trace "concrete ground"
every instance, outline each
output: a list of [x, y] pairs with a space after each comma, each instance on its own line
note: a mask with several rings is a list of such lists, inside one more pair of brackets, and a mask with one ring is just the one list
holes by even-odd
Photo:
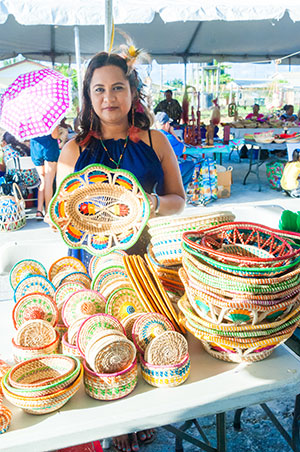
[[[233, 165], [233, 182], [230, 199], [219, 199], [206, 207], [187, 207], [185, 213], [208, 213], [209, 211], [232, 210], [236, 215], [236, 220], [246, 220], [256, 222], [277, 228], [282, 209], [300, 210], [300, 203], [298, 199], [289, 198], [280, 192], [276, 192], [268, 186], [265, 173], [265, 163], [260, 169], [262, 184], [262, 189], [259, 193], [256, 177], [251, 174], [245, 186], [241, 184], [248, 168], [248, 160], [237, 161], [237, 156], [233, 155], [233, 160], [228, 162], [228, 158], [223, 158], [223, 165]], [[9, 286], [8, 275], [13, 264], [24, 258], [29, 257], [38, 259], [48, 268], [54, 260], [66, 254], [66, 248], [58, 234], [51, 231], [47, 225], [34, 219], [30, 219], [22, 230], [11, 233], [0, 233], [0, 300], [12, 299], [12, 292]], [[260, 407], [255, 406], [246, 409], [242, 416], [242, 431], [236, 432], [233, 428], [233, 412], [227, 413], [227, 452], [287, 452], [291, 450]], [[294, 402], [291, 398], [284, 397], [284, 394], [278, 394], [278, 399], [269, 404], [283, 426], [291, 433], [292, 417]], [[176, 449], [173, 435], [160, 428], [155, 442], [150, 445], [141, 447], [141, 451], [154, 452], [165, 452]], [[199, 420], [209, 438], [215, 446], [215, 420], [213, 415]], [[194, 446], [184, 442], [184, 451], [189, 452], [199, 450]], [[189, 433], [197, 435], [196, 429], [192, 428]]]

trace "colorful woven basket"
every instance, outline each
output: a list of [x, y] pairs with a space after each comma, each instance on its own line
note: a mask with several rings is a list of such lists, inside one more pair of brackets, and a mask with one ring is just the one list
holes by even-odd
[[22, 409], [28, 413], [37, 415], [50, 413], [60, 408], [66, 404], [75, 393], [79, 390], [81, 381], [83, 376], [83, 368], [81, 367], [80, 373], [74, 382], [70, 386], [54, 393], [41, 397], [28, 397], [16, 395], [7, 390], [5, 386], [2, 381], [2, 388], [6, 398], [8, 400], [14, 405]]
[[130, 394], [136, 386], [138, 377], [137, 370], [137, 361], [135, 360], [128, 368], [123, 370], [123, 371], [112, 374], [98, 374], [92, 371], [85, 362], [83, 362], [84, 370], [84, 384], [86, 393], [91, 397], [98, 400], [103, 400], [107, 401], [120, 399]]
[[76, 320], [84, 316], [89, 316], [98, 313], [105, 313], [106, 300], [101, 294], [95, 291], [89, 289], [85, 289], [74, 292], [70, 295], [64, 303], [62, 309], [61, 314], [65, 325], [69, 326]]
[[134, 343], [136, 347], [139, 352], [144, 353], [147, 346], [151, 341], [153, 339], [161, 334], [166, 331], [174, 331], [174, 327], [170, 321], [166, 317], [161, 314], [157, 313], [148, 313], [140, 316], [135, 322], [133, 326], [132, 333]]
[[15, 264], [11, 270], [9, 277], [11, 286], [14, 290], [18, 284], [26, 277], [31, 275], [35, 275], [39, 274], [47, 278], [47, 272], [43, 265], [39, 262], [35, 260], [31, 259], [24, 259]]
[[149, 384], [156, 387], [174, 387], [184, 383], [187, 379], [190, 373], [190, 359], [188, 353], [181, 362], [176, 365], [172, 365], [156, 366], [146, 362], [142, 357], [140, 357], [141, 367], [141, 371], [143, 379]]
[[112, 292], [107, 301], [105, 312], [115, 317], [120, 321], [124, 318], [131, 314], [136, 313], [145, 313], [146, 311], [143, 305], [140, 301], [132, 287], [122, 287]]
[[60, 338], [58, 333], [56, 333], [56, 337], [54, 341], [50, 344], [46, 346], [40, 347], [27, 347], [16, 344], [14, 339], [12, 339], [13, 355], [16, 363], [24, 361], [28, 359], [34, 358], [41, 355], [57, 353], [58, 348], [59, 344]]
[[55, 288], [51, 282], [45, 277], [41, 275], [31, 275], [33, 276], [28, 276], [23, 279], [16, 287], [14, 293], [14, 301], [16, 302], [26, 295], [32, 293], [42, 293], [49, 296], [54, 300], [55, 292]]
[[182, 362], [183, 358], [188, 354], [188, 346], [187, 341], [183, 335], [175, 331], [167, 331], [154, 338], [147, 346], [144, 355], [144, 360], [149, 364], [160, 366], [169, 365], [167, 366], [175, 365]]
[[59, 313], [56, 304], [50, 296], [40, 293], [32, 293], [26, 295], [20, 299], [15, 305], [13, 311], [13, 319], [14, 327], [17, 329], [25, 322], [29, 320], [40, 319], [49, 322], [54, 328], [58, 321]]
[[88, 166], [84, 169], [65, 178], [60, 185], [49, 206], [50, 219], [60, 231], [63, 239], [69, 247], [86, 249], [92, 254], [100, 256], [116, 248], [121, 249], [127, 249], [134, 245], [146, 224], [150, 214], [150, 206], [147, 196], [136, 178], [128, 171], [118, 169], [114, 170], [101, 165], [96, 164]]
[[300, 247], [293, 246], [277, 234], [277, 230], [253, 223], [239, 222], [232, 223], [227, 223], [197, 232], [184, 232], [182, 239], [191, 248], [197, 251], [208, 255], [229, 264], [235, 263], [236, 265], [259, 266], [273, 267], [277, 265], [285, 265], [292, 263], [292, 259], [300, 255]]
[[2, 405], [0, 407], [0, 434], [1, 434], [5, 433], [8, 429], [11, 421], [12, 414], [11, 412], [6, 406]]
[[62, 353], [66, 355], [70, 355], [79, 359], [80, 360], [82, 360], [82, 357], [76, 345], [73, 345], [68, 342], [67, 332], [62, 336], [61, 343], [62, 349]]
[[66, 256], [59, 259], [54, 262], [51, 266], [48, 273], [49, 279], [51, 281], [52, 281], [56, 274], [57, 274], [64, 271], [68, 271], [68, 273], [79, 272], [81, 272], [86, 273], [86, 269], [83, 263], [78, 259], [74, 257], [70, 256]]

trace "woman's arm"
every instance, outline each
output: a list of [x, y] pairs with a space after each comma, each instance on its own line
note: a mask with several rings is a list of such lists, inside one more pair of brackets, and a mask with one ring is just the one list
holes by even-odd
[[[162, 215], [170, 215], [181, 212], [184, 208], [185, 204], [185, 195], [178, 163], [174, 152], [167, 138], [160, 132], [155, 130], [151, 130], [151, 135], [153, 148], [157, 155], [161, 163], [164, 175], [164, 195], [159, 197], [160, 204], [158, 213]], [[155, 207], [157, 202], [156, 197], [152, 196], [152, 201]]]
[[71, 173], [74, 172], [75, 165], [78, 159], [79, 155], [79, 145], [75, 142], [75, 138], [66, 143], [61, 152], [57, 165], [57, 169], [56, 182], [58, 187], [62, 180]]

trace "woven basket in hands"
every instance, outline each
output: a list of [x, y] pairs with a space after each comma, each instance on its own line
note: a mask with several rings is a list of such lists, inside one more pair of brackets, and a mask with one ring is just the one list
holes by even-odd
[[107, 254], [112, 249], [126, 249], [130, 247], [136, 242], [147, 222], [150, 214], [150, 205], [145, 193], [138, 181], [131, 173], [125, 170], [113, 170], [102, 165], [93, 164], [83, 170], [68, 176], [64, 179], [50, 203], [49, 210], [51, 220], [60, 231], [64, 241], [72, 248], [83, 248], [95, 255]]

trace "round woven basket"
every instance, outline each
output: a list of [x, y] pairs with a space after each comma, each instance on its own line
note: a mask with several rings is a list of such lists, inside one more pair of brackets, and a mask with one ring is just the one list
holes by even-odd
[[12, 339], [13, 355], [16, 363], [24, 361], [28, 359], [34, 358], [41, 355], [57, 353], [59, 345], [60, 338], [58, 333], [56, 331], [56, 337], [54, 341], [50, 344], [46, 346], [42, 347], [27, 347], [19, 345], [15, 343], [14, 339]]
[[102, 293], [103, 285], [109, 281], [113, 281], [117, 278], [121, 278], [127, 280], [128, 280], [128, 276], [123, 265], [123, 264], [118, 263], [118, 265], [111, 265], [107, 267], [103, 268], [95, 274], [92, 281], [91, 288], [101, 293]]
[[70, 256], [66, 256], [59, 259], [54, 262], [51, 266], [48, 273], [49, 280], [52, 281], [55, 275], [62, 271], [64, 271], [68, 270], [68, 273], [71, 273], [75, 271], [78, 272], [86, 272], [86, 269], [83, 263], [78, 259], [74, 257]]
[[76, 341], [76, 345], [80, 352], [83, 357], [85, 357], [85, 352], [88, 342], [96, 335], [102, 331], [106, 329], [115, 329], [125, 334], [124, 328], [118, 320], [112, 316], [106, 314], [100, 313], [89, 317], [83, 321], [78, 331]]
[[55, 293], [55, 288], [51, 282], [45, 277], [41, 275], [31, 275], [23, 279], [16, 287], [14, 293], [14, 301], [17, 302], [23, 297], [28, 294], [35, 293], [42, 293], [47, 295], [54, 299]]
[[78, 359], [60, 355], [47, 355], [20, 363], [11, 370], [3, 379], [3, 383], [7, 390], [16, 395], [27, 397], [43, 397], [47, 395], [53, 394], [71, 385], [76, 379], [80, 372], [80, 362]]
[[169, 330], [174, 332], [174, 327], [172, 323], [163, 315], [158, 313], [148, 313], [140, 316], [135, 322], [133, 326], [132, 333], [133, 340], [136, 347], [139, 352], [143, 354], [147, 346], [151, 341], [153, 339], [158, 336], [164, 332]]
[[7, 390], [2, 381], [2, 388], [5, 395], [6, 399], [16, 406], [23, 409], [24, 411], [28, 413], [37, 415], [50, 413], [60, 408], [65, 405], [72, 396], [78, 391], [83, 375], [83, 368], [81, 367], [80, 373], [74, 382], [70, 386], [52, 394], [41, 397], [28, 397], [16, 395]]
[[34, 348], [47, 346], [52, 343], [55, 339], [57, 334], [54, 327], [48, 322], [44, 320], [34, 319], [23, 323], [16, 332], [15, 337], [15, 343], [24, 347], [34, 347]]
[[145, 313], [146, 311], [144, 307], [137, 296], [135, 290], [131, 287], [122, 287], [112, 292], [107, 301], [105, 312], [115, 317], [120, 321], [124, 318], [131, 314], [136, 313]]
[[109, 265], [118, 265], [123, 263], [123, 256], [128, 254], [125, 251], [121, 250], [113, 250], [112, 252], [105, 256], [97, 257], [98, 256], [93, 256], [90, 261], [89, 266], [89, 274], [92, 278], [98, 273], [102, 270], [103, 267], [107, 267]]
[[140, 356], [141, 367], [141, 371], [143, 379], [149, 384], [156, 387], [173, 387], [178, 386], [186, 381], [190, 373], [190, 358], [188, 353], [179, 364], [173, 365], [156, 366], [147, 362]]
[[144, 360], [149, 364], [160, 366], [169, 365], [167, 366], [175, 365], [182, 362], [183, 358], [188, 354], [188, 346], [187, 342], [185, 338], [182, 334], [175, 331], [165, 331], [165, 332], [154, 338], [146, 347], [144, 356]]
[[85, 361], [83, 362], [84, 370], [84, 384], [86, 393], [91, 397], [98, 400], [103, 400], [107, 401], [120, 399], [130, 394], [136, 386], [138, 377], [137, 370], [137, 361], [135, 360], [128, 368], [123, 370], [123, 371], [112, 374], [98, 374], [89, 368]]
[[90, 289], [91, 287], [91, 280], [90, 276], [86, 273], [82, 272], [73, 272], [66, 275], [61, 279], [60, 284], [63, 284], [69, 282], [75, 282], [83, 284], [86, 289]]
[[67, 332], [62, 336], [61, 345], [62, 349], [62, 353], [66, 355], [70, 355], [77, 358], [81, 361], [82, 359], [82, 357], [76, 345], [73, 345], [68, 342]]
[[104, 331], [96, 336], [95, 338], [88, 343], [86, 350], [86, 360], [91, 369], [98, 373], [103, 373], [108, 374], [119, 372], [129, 367], [136, 358], [136, 349], [133, 343], [128, 339], [121, 332], [116, 332], [120, 334], [111, 334], [110, 331]]
[[47, 278], [47, 272], [43, 265], [39, 262], [35, 260], [31, 259], [24, 259], [15, 264], [11, 270], [9, 277], [11, 286], [14, 290], [18, 284], [26, 277], [31, 275], [35, 275], [39, 274]]
[[140, 317], [141, 313], [134, 313], [127, 316], [123, 319], [121, 321], [122, 326], [124, 327], [126, 336], [129, 340], [133, 341], [132, 332], [133, 326], [136, 320]]
[[89, 316], [98, 313], [104, 313], [105, 311], [106, 299], [99, 293], [95, 291], [88, 289], [84, 289], [73, 293], [69, 297], [64, 303], [61, 312], [63, 320], [66, 326], [70, 326], [73, 322], [80, 318], [84, 316]]
[[6, 406], [2, 405], [0, 407], [0, 434], [4, 433], [8, 430], [11, 420], [12, 414], [11, 412]]
[[14, 326], [17, 330], [24, 322], [31, 320], [38, 319], [49, 322], [54, 328], [58, 322], [59, 314], [58, 309], [55, 303], [51, 297], [47, 295], [40, 293], [32, 293], [26, 295], [20, 299], [15, 305], [12, 313]]

